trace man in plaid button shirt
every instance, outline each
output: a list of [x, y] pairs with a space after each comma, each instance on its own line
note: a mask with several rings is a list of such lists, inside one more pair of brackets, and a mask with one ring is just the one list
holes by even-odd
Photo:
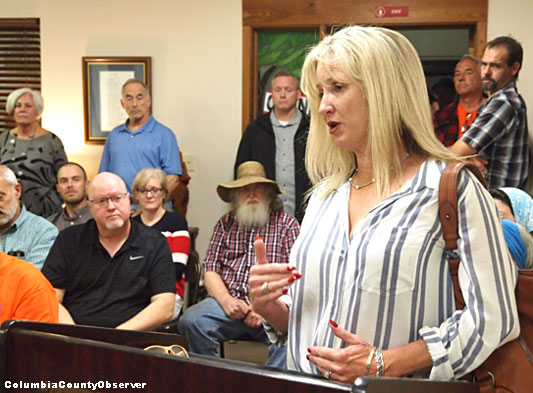
[[479, 107], [477, 117], [471, 126], [458, 141], [449, 148], [455, 153], [462, 156], [479, 154], [473, 160], [485, 174], [488, 188], [513, 187], [525, 189], [527, 184], [529, 165], [529, 153], [526, 108], [524, 101], [517, 91], [515, 83], [522, 65], [523, 51], [521, 45], [514, 39], [510, 37], [499, 37], [487, 43], [482, 60], [482, 81], [483, 89], [489, 93], [489, 99]]
[[187, 310], [179, 320], [179, 332], [188, 338], [191, 353], [217, 356], [220, 343], [246, 335], [256, 340], [270, 345], [270, 354], [266, 365], [285, 369], [286, 359], [286, 347], [270, 343], [262, 326], [262, 317], [250, 308], [248, 281], [250, 268], [256, 263], [254, 241], [258, 236], [264, 239], [268, 261], [276, 263], [285, 263], [289, 261], [290, 250], [298, 235], [300, 227], [296, 219], [281, 209], [281, 204], [276, 195], [282, 192], [275, 181], [267, 179], [262, 164], [254, 161], [248, 161], [238, 166], [237, 179], [227, 184], [220, 184], [216, 190], [222, 200], [231, 204], [231, 210], [218, 221], [214, 230], [204, 263], [204, 282], [210, 296]]

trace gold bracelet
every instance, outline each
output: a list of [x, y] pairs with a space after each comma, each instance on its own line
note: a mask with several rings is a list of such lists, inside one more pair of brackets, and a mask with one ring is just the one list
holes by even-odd
[[365, 376], [368, 376], [370, 369], [372, 361], [374, 354], [376, 351], [376, 347], [373, 347], [368, 356], [365, 369]]

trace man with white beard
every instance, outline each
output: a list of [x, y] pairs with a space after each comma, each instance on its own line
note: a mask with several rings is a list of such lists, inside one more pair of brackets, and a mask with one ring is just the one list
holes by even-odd
[[[217, 356], [220, 343], [241, 337], [246, 334], [258, 341], [270, 344], [262, 324], [262, 318], [251, 309], [248, 290], [249, 269], [257, 262], [253, 243], [258, 236], [265, 241], [268, 262], [288, 263], [290, 250], [299, 233], [299, 225], [296, 219], [281, 209], [281, 203], [276, 195], [282, 193], [275, 181], [267, 179], [262, 164], [254, 161], [247, 161], [238, 167], [236, 180], [217, 186], [217, 192], [222, 200], [231, 204], [231, 210], [216, 223], [204, 264], [204, 283], [208, 291], [209, 297], [187, 309], [180, 319], [178, 327], [179, 332], [188, 338], [191, 353]], [[266, 365], [279, 368], [285, 368], [286, 360], [286, 347], [271, 344], [269, 358]]]
[[104, 172], [95, 176], [88, 189], [88, 201], [93, 218], [85, 223], [67, 228], [60, 233], [49, 254], [42, 271], [56, 291], [59, 302], [59, 323], [80, 324], [136, 330], [147, 330], [155, 328], [172, 317], [175, 297], [175, 275], [170, 249], [165, 238], [152, 229], [130, 219], [130, 200], [124, 181], [115, 174]]
[[18, 257], [31, 263], [41, 269], [51, 247], [57, 236], [58, 232], [55, 226], [51, 224], [45, 219], [26, 210], [25, 206], [20, 200], [23, 192], [22, 187], [12, 170], [5, 166], [0, 165], [0, 250], [10, 255]]

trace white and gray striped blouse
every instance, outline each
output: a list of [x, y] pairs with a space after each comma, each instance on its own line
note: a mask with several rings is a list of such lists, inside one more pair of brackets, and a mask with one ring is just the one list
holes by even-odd
[[333, 335], [328, 323], [330, 319], [374, 345], [386, 349], [400, 346], [424, 338], [434, 362], [429, 377], [433, 379], [447, 379], [458, 378], [478, 366], [499, 345], [517, 336], [519, 330], [514, 293], [516, 273], [507, 250], [497, 212], [492, 198], [470, 173], [462, 173], [459, 180], [459, 233], [458, 252], [462, 259], [459, 277], [467, 307], [461, 311], [455, 311], [452, 283], [447, 260], [443, 257], [444, 244], [438, 213], [438, 183], [445, 164], [428, 159], [421, 167], [417, 175], [397, 192], [373, 208], [365, 218], [359, 221], [349, 237], [348, 215], [349, 183], [345, 183], [323, 201], [314, 194], [309, 203], [299, 236], [291, 252], [290, 261], [304, 276], [289, 289], [292, 300], [288, 336], [288, 368], [310, 373], [319, 373], [305, 357], [309, 346], [341, 347], [345, 344]]

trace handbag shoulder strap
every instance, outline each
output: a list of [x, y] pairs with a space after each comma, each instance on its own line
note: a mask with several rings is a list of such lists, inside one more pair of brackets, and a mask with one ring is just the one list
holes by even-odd
[[448, 261], [450, 265], [450, 271], [453, 279], [456, 308], [460, 309], [464, 308], [464, 300], [459, 285], [457, 274], [460, 262], [460, 258], [453, 251], [457, 249], [458, 231], [457, 206], [457, 184], [460, 171], [465, 167], [471, 171], [486, 188], [486, 183], [478, 168], [470, 162], [453, 162], [448, 164], [441, 175], [439, 186], [439, 215], [443, 231], [446, 252]]

